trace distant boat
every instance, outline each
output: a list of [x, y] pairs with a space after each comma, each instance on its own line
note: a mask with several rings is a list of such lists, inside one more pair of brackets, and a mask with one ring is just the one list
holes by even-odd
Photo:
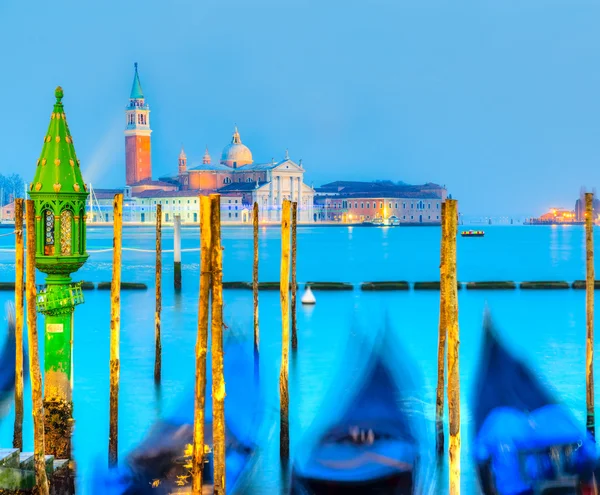
[[575, 490], [580, 483], [589, 487], [593, 482], [593, 471], [598, 461], [598, 451], [593, 438], [562, 404], [555, 400], [525, 363], [515, 357], [504, 347], [495, 334], [490, 319], [486, 316], [483, 347], [474, 397], [476, 397], [474, 414], [475, 432], [472, 449], [484, 495], [495, 495], [519, 493], [537, 494], [552, 493], [570, 494], [581, 493]]
[[[347, 386], [353, 384], [355, 388], [345, 406], [322, 408], [322, 415], [336, 415], [320, 433], [309, 438], [313, 442], [310, 448], [301, 448], [292, 470], [292, 495], [356, 495], [370, 493], [387, 493], [399, 495], [408, 495], [425, 492], [416, 489], [416, 475], [420, 450], [411, 416], [398, 402], [406, 399], [390, 366], [390, 360], [383, 357], [390, 348], [385, 342], [379, 349], [374, 351], [364, 372], [358, 375], [348, 373], [350, 366], [345, 358], [343, 378], [337, 384], [336, 391], [347, 390]], [[328, 398], [339, 405], [342, 398], [332, 393]], [[397, 357], [396, 361], [404, 359], [403, 355]], [[360, 345], [361, 350], [365, 355], [364, 346]]]
[[462, 237], [483, 237], [485, 234], [485, 232], [481, 230], [470, 230], [466, 231], [462, 231], [461, 234]]

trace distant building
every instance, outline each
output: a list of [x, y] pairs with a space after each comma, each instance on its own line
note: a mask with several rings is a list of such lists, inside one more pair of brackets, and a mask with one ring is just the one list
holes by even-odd
[[[576, 200], [575, 207], [575, 217], [578, 222], [585, 222], [585, 201], [584, 192], [582, 191], [579, 198]], [[596, 198], [596, 196], [594, 193], [593, 208], [594, 216], [594, 220], [597, 220], [600, 214], [600, 200]]]
[[[239, 131], [235, 126], [231, 142], [223, 149], [219, 163], [214, 163], [206, 148], [201, 164], [188, 168], [187, 156], [182, 147], [178, 157], [177, 174], [152, 180], [150, 109], [145, 99], [136, 63], [134, 79], [128, 105], [125, 110], [126, 118], [125, 138], [126, 156], [126, 184], [130, 191], [132, 203], [139, 207], [149, 201], [163, 203], [164, 221], [173, 220], [164, 207], [170, 203], [190, 205], [190, 210], [182, 211], [182, 217], [197, 218], [198, 206], [188, 202], [187, 198], [196, 198], [201, 194], [218, 193], [228, 198], [235, 198], [247, 209], [251, 209], [253, 203], [258, 202], [261, 214], [261, 221], [280, 221], [283, 201], [287, 199], [298, 203], [298, 222], [312, 222], [314, 190], [304, 183], [304, 171], [301, 160], [296, 164], [286, 151], [284, 159], [255, 164], [251, 150], [242, 143]], [[222, 210], [222, 220], [244, 222], [250, 218], [235, 210]], [[144, 214], [141, 221], [150, 221], [150, 217]]]
[[1, 207], [0, 212], [0, 221], [7, 222], [14, 222], [15, 220], [15, 204], [13, 200], [12, 202]]
[[402, 224], [436, 224], [441, 222], [441, 203], [447, 198], [447, 192], [444, 187], [431, 183], [420, 185], [394, 184], [390, 182], [364, 182], [338, 181], [316, 188], [317, 195], [315, 201], [319, 211], [318, 216], [319, 220], [349, 223], [378, 221]]
[[569, 224], [576, 223], [580, 222], [577, 220], [575, 211], [559, 208], [551, 208], [550, 211], [544, 214], [537, 219], [535, 219], [530, 223], [551, 224]]

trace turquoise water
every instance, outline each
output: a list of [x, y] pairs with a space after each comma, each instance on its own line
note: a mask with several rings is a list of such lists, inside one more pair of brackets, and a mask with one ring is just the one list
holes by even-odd
[[[434, 420], [439, 292], [417, 292], [365, 293], [357, 291], [334, 293], [316, 292], [317, 304], [312, 308], [298, 307], [299, 353], [290, 371], [291, 433], [292, 452], [316, 416], [342, 360], [353, 322], [359, 322], [367, 333], [388, 314], [402, 342], [418, 364], [423, 388], [422, 401], [427, 419]], [[460, 291], [459, 295], [461, 401], [463, 485], [465, 493], [478, 493], [469, 456], [471, 388], [480, 344], [482, 311], [487, 303], [500, 329], [514, 350], [527, 356], [541, 375], [583, 422], [585, 413], [585, 291]], [[153, 383], [154, 347], [154, 253], [124, 251], [123, 280], [148, 282], [148, 292], [122, 292], [121, 361], [119, 448], [121, 458], [139, 441], [153, 421], [168, 409], [192, 378], [198, 302], [199, 251], [183, 251], [183, 291], [176, 295], [172, 289], [172, 252], [163, 254], [163, 386], [158, 396]], [[438, 279], [440, 228], [426, 227], [387, 228], [302, 227], [298, 228], [298, 280], [359, 282], [385, 280], [425, 281]], [[458, 238], [458, 276], [461, 281], [490, 280], [575, 280], [584, 278], [583, 228], [579, 226], [559, 227], [488, 226], [484, 238]], [[76, 308], [74, 344], [74, 396], [75, 412], [74, 453], [79, 469], [81, 494], [93, 459], [106, 459], [108, 439], [109, 345], [109, 291], [88, 291], [85, 304]], [[258, 463], [256, 493], [279, 493], [278, 454], [278, 380], [281, 348], [279, 292], [260, 292], [261, 376], [268, 400], [263, 443], [266, 447]], [[252, 230], [240, 227], [223, 227], [224, 281], [252, 280]], [[249, 353], [252, 348], [252, 291], [226, 290], [224, 314], [227, 326], [248, 337]], [[265, 228], [261, 230], [260, 280], [278, 281], [280, 250], [279, 229]], [[97, 282], [110, 280], [112, 252], [92, 253], [79, 278]], [[124, 247], [153, 250], [154, 229], [133, 228], [124, 230]], [[89, 229], [89, 250], [108, 248], [112, 245], [112, 229]], [[0, 252], [0, 280], [14, 280], [14, 252]], [[10, 446], [12, 436], [13, 410], [0, 423], [0, 446]], [[199, 247], [199, 229], [184, 228], [182, 246], [185, 250]], [[31, 405], [26, 401], [25, 448], [32, 449]], [[163, 250], [172, 249], [172, 230], [163, 231]], [[12, 297], [11, 293], [0, 293], [0, 304]], [[3, 248], [11, 248], [9, 236], [0, 242]], [[444, 493], [445, 473], [436, 493]]]

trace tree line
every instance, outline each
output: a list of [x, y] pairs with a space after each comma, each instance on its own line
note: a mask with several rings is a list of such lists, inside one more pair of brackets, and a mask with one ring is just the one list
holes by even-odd
[[23, 198], [25, 194], [25, 183], [22, 177], [18, 174], [4, 175], [0, 173], [0, 205], [4, 206], [11, 203], [16, 198]]

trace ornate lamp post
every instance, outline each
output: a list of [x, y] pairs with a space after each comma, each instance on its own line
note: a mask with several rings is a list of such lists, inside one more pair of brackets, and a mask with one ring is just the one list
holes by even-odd
[[63, 92], [62, 87], [57, 87], [55, 92], [56, 100], [50, 122], [29, 194], [35, 205], [36, 245], [36, 268], [47, 275], [46, 284], [38, 289], [37, 310], [45, 315], [44, 336], [44, 365], [45, 371], [44, 394], [46, 453], [64, 459], [70, 458], [71, 448], [72, 412], [72, 351], [74, 306], [84, 301], [80, 283], [72, 283], [71, 274], [79, 269], [87, 259], [86, 244], [85, 205], [88, 194], [81, 172], [62, 104]]

